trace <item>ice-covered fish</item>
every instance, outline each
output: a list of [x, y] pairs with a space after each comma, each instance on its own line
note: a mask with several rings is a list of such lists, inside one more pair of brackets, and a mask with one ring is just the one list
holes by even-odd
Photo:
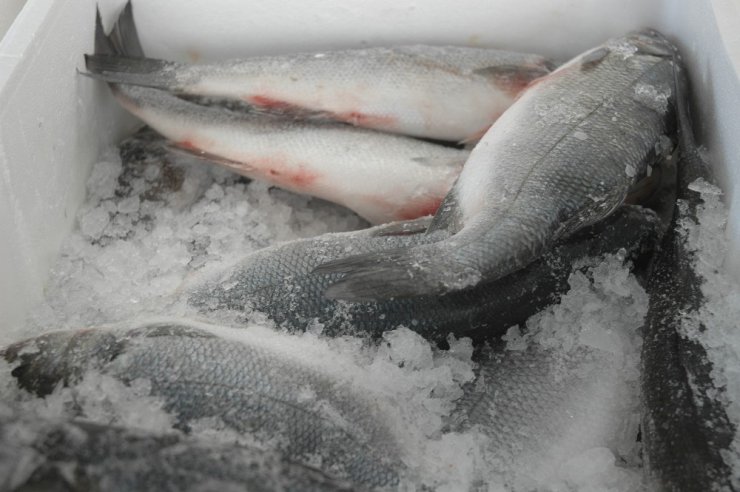
[[158, 433], [136, 429], [98, 424], [81, 419], [63, 420], [46, 420], [24, 416], [18, 411], [12, 416], [3, 408], [0, 432], [0, 489], [18, 491], [43, 490], [86, 491], [94, 490], [156, 492], [169, 491], [240, 490], [267, 492], [282, 491], [302, 492], [306, 491], [327, 492], [356, 490], [358, 486], [333, 479], [315, 468], [291, 462], [274, 452], [238, 444], [213, 442], [188, 437], [176, 432]]
[[[701, 289], [702, 280], [695, 267], [697, 256], [687, 243], [684, 222], [697, 225], [696, 209], [702, 202], [701, 194], [690, 186], [699, 177], [711, 183], [711, 172], [698, 152], [688, 114], [688, 100], [685, 88], [677, 101], [679, 120], [679, 160], [677, 166], [677, 197], [679, 201], [674, 208], [669, 229], [660, 246], [648, 285], [650, 304], [645, 324], [642, 358], [642, 391], [644, 399], [642, 425], [646, 474], [651, 485], [660, 490], [734, 490], [738, 483], [728, 459], [736, 428], [729, 419], [722, 401], [724, 388], [718, 387], [712, 375], [714, 370], [703, 345], [686, 334], [687, 315], [700, 309], [706, 301]], [[713, 330], [712, 325], [690, 328], [697, 331]], [[677, 85], [682, 88], [687, 82], [682, 74]]]
[[[110, 84], [114, 95], [123, 106], [183, 150], [222, 165], [240, 174], [265, 181], [289, 190], [318, 197], [346, 206], [373, 223], [411, 219], [434, 213], [442, 199], [451, 187], [468, 155], [466, 151], [405, 137], [329, 122], [308, 122], [256, 113], [234, 112], [215, 107], [202, 106], [157, 89], [117, 84]], [[106, 52], [127, 50], [136, 54], [141, 51], [129, 3], [109, 36], [104, 34], [100, 16], [96, 18], [96, 50]]]
[[421, 137], [457, 141], [479, 137], [531, 81], [548, 73], [553, 65], [541, 56], [483, 48], [415, 45], [384, 48], [370, 48], [254, 57], [246, 59], [191, 65], [153, 59], [98, 53], [86, 56], [86, 67], [91, 74], [109, 82], [143, 85], [179, 93], [239, 99], [257, 107], [281, 111], [311, 113], [360, 126]]
[[373, 399], [352, 387], [351, 381], [327, 374], [321, 363], [282, 345], [281, 340], [262, 336], [249, 330], [235, 330], [180, 320], [164, 320], [144, 323], [138, 327], [54, 332], [10, 346], [1, 353], [4, 358], [15, 365], [12, 372], [21, 387], [42, 396], [51, 393], [60, 382], [73, 386], [87, 371], [96, 371], [127, 384], [141, 378], [151, 383], [151, 395], [164, 400], [164, 408], [176, 416], [179, 428], [186, 430], [192, 421], [208, 418], [218, 419], [228, 428], [249, 436], [263, 446], [281, 453], [288, 461], [311, 466], [317, 463], [323, 473], [369, 487], [389, 486], [397, 483], [402, 465], [399, 447]]
[[377, 336], [400, 325], [411, 328], [429, 339], [444, 340], [449, 333], [477, 338], [493, 338], [556, 301], [568, 287], [567, 280], [576, 264], [583, 259], [624, 250], [627, 258], [641, 264], [658, 243], [661, 226], [654, 212], [637, 206], [625, 206], [607, 220], [576, 235], [524, 269], [503, 279], [444, 296], [421, 296], [368, 303], [341, 302], [325, 298], [322, 293], [340, 275], [312, 273], [313, 269], [324, 261], [352, 254], [423, 244], [439, 239], [440, 232], [428, 235], [422, 233], [429, 219], [387, 225], [354, 232], [331, 234], [287, 243], [255, 252], [220, 272], [203, 274], [190, 280], [181, 289], [181, 295], [204, 316], [213, 316], [214, 312], [247, 317], [256, 311], [266, 314], [283, 327], [303, 331], [309, 326], [321, 326], [325, 335], [366, 334]]
[[577, 57], [531, 85], [474, 148], [459, 178], [436, 214], [431, 230], [446, 229], [452, 236], [436, 243], [339, 260], [322, 266], [319, 271], [348, 274], [326, 291], [329, 298], [363, 300], [452, 292], [501, 277], [530, 263], [559, 239], [612, 213], [636, 183], [650, 172], [650, 165], [673, 145], [669, 137], [675, 133], [673, 73], [676, 50], [659, 32], [646, 31], [611, 40]]

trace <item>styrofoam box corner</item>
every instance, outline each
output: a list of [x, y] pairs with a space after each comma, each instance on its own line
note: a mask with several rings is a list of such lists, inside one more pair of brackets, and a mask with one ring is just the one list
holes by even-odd
[[[160, 0], [156, 2], [134, 0], [135, 17], [145, 50], [151, 56], [181, 60], [204, 60], [290, 51], [410, 43], [482, 45], [537, 52], [563, 60], [612, 36], [642, 27], [655, 26], [680, 44], [690, 70], [702, 139], [711, 152], [712, 161], [731, 210], [728, 232], [734, 251], [740, 251], [740, 162], [740, 79], [740, 16], [733, 0], [515, 0], [373, 0], [286, 0], [280, 3], [245, 0]], [[104, 85], [79, 75], [84, 53], [92, 51], [95, 4], [94, 0], [28, 0], [0, 44], [0, 330], [20, 325], [29, 309], [41, 300], [45, 282], [84, 197], [86, 177], [102, 150], [133, 129], [136, 122], [117, 107]], [[106, 26], [114, 19], [124, 0], [99, 1]], [[740, 253], [729, 258], [730, 267], [740, 273]]]

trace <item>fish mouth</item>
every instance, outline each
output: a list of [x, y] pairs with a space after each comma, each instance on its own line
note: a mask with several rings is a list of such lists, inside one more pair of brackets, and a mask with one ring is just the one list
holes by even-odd
[[643, 54], [647, 54], [659, 57], [667, 58], [671, 58], [675, 56], [677, 52], [676, 46], [665, 36], [657, 30], [650, 28], [632, 32], [627, 35], [627, 39], [629, 43], [636, 47], [639, 53]]

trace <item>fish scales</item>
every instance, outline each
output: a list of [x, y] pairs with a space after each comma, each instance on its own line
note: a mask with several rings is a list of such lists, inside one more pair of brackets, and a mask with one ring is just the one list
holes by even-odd
[[555, 241], [607, 216], [624, 200], [630, 190], [658, 157], [666, 138], [674, 134], [673, 46], [656, 33], [650, 32], [614, 39], [560, 67], [553, 73], [536, 81], [494, 125], [474, 149], [437, 215], [431, 229], [445, 228], [452, 234], [448, 239], [432, 244], [376, 255], [360, 256], [328, 263], [317, 271], [348, 273], [344, 278], [327, 290], [327, 295], [336, 299], [365, 300], [456, 291], [484, 281], [499, 278], [526, 265], [547, 250]]
[[339, 274], [315, 274], [313, 269], [322, 262], [347, 255], [427, 243], [445, 234], [441, 231], [430, 235], [411, 232], [425, 229], [428, 219], [388, 225], [356, 232], [332, 234], [287, 243], [258, 251], [217, 272], [206, 272], [191, 279], [179, 288], [182, 297], [202, 315], [210, 317], [229, 312], [246, 322], [255, 310], [265, 314], [282, 326], [295, 330], [304, 330], [309, 326], [320, 326], [324, 335], [354, 334], [376, 336], [402, 325], [418, 332], [429, 339], [444, 340], [449, 333], [483, 339], [497, 336], [554, 302], [568, 287], [567, 279], [577, 262], [583, 258], [613, 253], [623, 249], [629, 259], [639, 263], [651, 253], [659, 238], [660, 223], [653, 211], [636, 206], [625, 206], [606, 221], [578, 234], [526, 268], [502, 279], [443, 296], [420, 296], [367, 303], [356, 303], [327, 299], [323, 294], [326, 287], [339, 278]]
[[176, 97], [166, 92], [150, 88], [118, 85], [112, 89], [123, 106], [177, 145], [197, 156], [201, 155], [244, 176], [265, 181], [295, 192], [312, 195], [346, 206], [374, 224], [432, 215], [454, 181], [468, 155], [466, 151], [409, 138], [333, 123], [313, 123], [264, 115], [232, 112], [214, 107], [205, 107]]
[[294, 463], [273, 452], [238, 444], [214, 442], [203, 439], [191, 438], [175, 432], [160, 433], [90, 422], [83, 419], [51, 420], [30, 417], [10, 408], [3, 408], [4, 412], [0, 422], [0, 468], [8, 472], [0, 481], [1, 490], [51, 490], [84, 491], [93, 490], [159, 492], [165, 490], [179, 491], [232, 490], [303, 492], [333, 492], [356, 490], [358, 486], [333, 479], [313, 468]]
[[[166, 409], [178, 417], [179, 427], [186, 430], [192, 420], [217, 417], [228, 427], [251, 436], [281, 453], [289, 460], [311, 466], [318, 459], [322, 472], [369, 487], [389, 486], [398, 482], [401, 460], [399, 448], [372, 401], [351, 388], [350, 383], [324, 373], [314, 362], [288, 355], [275, 343], [261, 341], [256, 334], [245, 342], [219, 336], [218, 328], [211, 325], [175, 320], [148, 323], [129, 329], [95, 329], [52, 333], [7, 347], [2, 355], [10, 362], [20, 361], [13, 373], [20, 386], [43, 396], [53, 390], [60, 381], [73, 386], [86, 371], [95, 370], [128, 383], [141, 378], [151, 381], [151, 394], [164, 399]], [[37, 351], [23, 352], [31, 343]]]
[[[97, 53], [86, 57], [86, 64], [91, 75], [115, 83], [138, 84], [184, 94], [232, 98], [269, 110], [322, 117], [385, 131], [436, 139], [458, 141], [478, 138], [531, 81], [550, 72], [553, 64], [541, 56], [493, 49], [456, 46], [409, 45], [252, 57], [247, 59], [189, 65], [142, 57], [141, 49], [129, 50], [125, 45], [123, 53]], [[126, 34], [135, 29], [130, 1], [120, 18]], [[119, 45], [132, 42], [135, 36], [120, 36]]]

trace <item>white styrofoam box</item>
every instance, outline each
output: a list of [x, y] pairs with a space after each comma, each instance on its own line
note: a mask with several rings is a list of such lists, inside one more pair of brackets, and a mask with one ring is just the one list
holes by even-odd
[[19, 11], [20, 11], [26, 0], [3, 0], [0, 4], [0, 39], [2, 39], [7, 30], [14, 20]]
[[[537, 52], [563, 59], [628, 30], [653, 26], [680, 42], [689, 64], [703, 137], [731, 206], [730, 234], [736, 251], [740, 245], [740, 157], [740, 95], [740, 43], [738, 6], [731, 0], [515, 0], [373, 0], [285, 0], [279, 3], [248, 0], [164, 0], [152, 1], [134, 0], [135, 17], [145, 49], [150, 56], [181, 60], [202, 60], [292, 51], [419, 42], [482, 45]], [[115, 106], [104, 85], [78, 75], [83, 53], [92, 51], [95, 0], [29, 0], [0, 44], [0, 267], [0, 328], [20, 323], [28, 309], [41, 299], [45, 279], [83, 198], [85, 177], [102, 148], [119, 138], [134, 122]], [[105, 24], [110, 26], [124, 0], [100, 1]], [[740, 268], [740, 253], [730, 259], [737, 272]]]

